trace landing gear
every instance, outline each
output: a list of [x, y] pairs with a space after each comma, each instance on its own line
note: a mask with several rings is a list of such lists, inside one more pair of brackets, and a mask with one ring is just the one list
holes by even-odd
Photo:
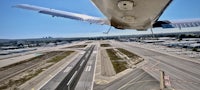
[[112, 27], [113, 26], [110, 26], [107, 32], [103, 32], [103, 34], [108, 34], [110, 31]]
[[155, 38], [155, 36], [153, 32], [153, 28], [151, 27], [152, 38]]

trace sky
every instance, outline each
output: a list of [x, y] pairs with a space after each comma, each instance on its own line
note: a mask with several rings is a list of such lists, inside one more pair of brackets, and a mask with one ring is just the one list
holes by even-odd
[[[89, 1], [91, 0], [1, 0], [0, 3], [0, 39], [14, 39], [35, 38], [39, 38], [51, 36], [52, 37], [75, 37], [96, 36], [105, 36], [104, 32], [108, 31], [109, 26], [105, 25], [101, 25], [91, 24], [84, 22], [69, 19], [58, 17], [53, 17], [49, 15], [41, 14], [40, 14], [36, 12], [12, 7], [13, 6], [17, 4], [29, 4], [34, 5], [66, 11], [78, 13], [85, 14], [92, 16], [101, 17], [106, 17]], [[200, 18], [200, 0], [173, 0], [173, 1], [160, 18], [160, 20], [174, 20]], [[120, 30], [112, 28], [111, 32], [107, 35], [126, 35], [135, 34], [150, 33], [150, 30], [146, 31], [124, 30]], [[154, 30], [154, 32], [164, 32], [167, 30]]]

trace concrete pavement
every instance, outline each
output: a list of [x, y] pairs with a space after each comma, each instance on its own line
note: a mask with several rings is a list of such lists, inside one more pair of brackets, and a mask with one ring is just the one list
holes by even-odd
[[[185, 60], [182, 59], [184, 58], [179, 58], [161, 53], [159, 52], [157, 52], [143, 48], [137, 47], [131, 44], [125, 44], [118, 42], [113, 41], [112, 44], [116, 46], [117, 47], [122, 47], [130, 51], [138, 54], [139, 55], [140, 55], [148, 61], [142, 68], [148, 73], [158, 80], [159, 80], [159, 74], [158, 70], [162, 70], [163, 71], [170, 77], [171, 85], [167, 87], [171, 88], [175, 88], [177, 90], [198, 90], [200, 87], [200, 65], [197, 63]], [[150, 68], [148, 68], [152, 66], [154, 67]], [[155, 65], [156, 64], [158, 65]], [[153, 66], [154, 65], [156, 66]]]

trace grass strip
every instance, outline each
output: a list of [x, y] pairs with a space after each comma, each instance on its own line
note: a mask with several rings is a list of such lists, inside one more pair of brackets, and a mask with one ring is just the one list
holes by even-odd
[[133, 53], [121, 48], [117, 48], [118, 50], [126, 55], [130, 58], [136, 59], [141, 57]]
[[73, 45], [75, 46], [65, 47], [68, 48], [83, 48], [87, 46], [88, 45]]
[[[1, 86], [0, 85], [0, 90], [10, 88], [8, 87], [16, 86], [20, 86], [21, 85], [32, 78], [36, 76], [42, 72], [45, 70], [43, 69], [46, 69], [53, 65], [52, 63], [51, 65], [49, 65], [43, 68], [37, 69], [39, 70], [34, 71], [34, 73], [29, 73], [31, 74], [26, 75], [23, 77], [16, 80], [9, 80], [9, 82]], [[15, 88], [16, 90], [18, 89], [16, 88]]]
[[[19, 86], [26, 82], [27, 81], [38, 75], [42, 72], [45, 70], [43, 69], [46, 69], [53, 65], [53, 64], [51, 64], [43, 68], [37, 69], [39, 70], [34, 71], [34, 73], [29, 73], [31, 74], [26, 75], [23, 77], [16, 80], [9, 80], [8, 83], [4, 84], [0, 86], [0, 90], [9, 88], [10, 87], [15, 86]], [[55, 63], [54, 64], [60, 61], [61, 60], [69, 55], [75, 51], [66, 51], [64, 52], [60, 54], [59, 54], [48, 61], [49, 62], [53, 63], [51, 62]], [[36, 56], [38, 57], [31, 58], [31, 60], [34, 59], [34, 60], [40, 58], [45, 57], [42, 55], [40, 56]], [[20, 65], [18, 64], [23, 63], [26, 61], [22, 61], [24, 62], [21, 62], [13, 65], [15, 66], [16, 65]], [[59, 53], [62, 51], [56, 51], [54, 52], [59, 52]], [[28, 61], [30, 61], [29, 58]], [[15, 89], [17, 90], [17, 88]]]
[[68, 56], [75, 51], [67, 51], [65, 52], [64, 52], [54, 57], [48, 61], [46, 62], [49, 63], [53, 63], [51, 62], [56, 63]]
[[131, 52], [121, 48], [117, 48], [118, 50], [126, 55], [130, 58], [131, 58], [135, 61], [134, 65], [138, 64], [139, 63], [145, 59], [141, 59], [141, 57]]
[[117, 57], [115, 50], [114, 52], [114, 49], [106, 49], [108, 55], [111, 61], [112, 60], [121, 60], [122, 58], [121, 59], [118, 55]]
[[111, 47], [111, 45], [109, 44], [101, 44], [101, 47]]
[[126, 65], [127, 67], [127, 63], [125, 62], [119, 61], [117, 60], [122, 60], [122, 58], [120, 58], [120, 57], [116, 55], [116, 53], [114, 49], [106, 49], [108, 55], [110, 59], [116, 73], [118, 73], [125, 70], [126, 69], [127, 69]]
[[37, 56], [26, 60], [15, 63], [7, 66], [3, 67], [0, 68], [0, 71], [2, 71], [6, 69], [11, 68], [18, 65], [31, 61], [42, 57], [45, 55], [39, 55], [41, 56]]
[[62, 53], [62, 51], [53, 51], [51, 52], [47, 52], [43, 54], [29, 59], [15, 63], [7, 66], [3, 67], [0, 68], [0, 71], [6, 70], [6, 69], [14, 67], [18, 65], [20, 65], [26, 63], [30, 61], [37, 60], [44, 60], [50, 57], [52, 57], [52, 55], [56, 55], [57, 54]]
[[127, 66], [126, 68], [127, 64], [126, 62], [115, 62], [111, 61], [115, 70], [116, 73], [119, 73], [127, 69]]

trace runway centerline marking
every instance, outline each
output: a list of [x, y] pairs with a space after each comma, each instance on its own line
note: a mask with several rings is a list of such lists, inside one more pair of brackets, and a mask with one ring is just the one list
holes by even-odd
[[69, 72], [72, 68], [73, 67], [68, 67], [63, 71], [65, 72]]

